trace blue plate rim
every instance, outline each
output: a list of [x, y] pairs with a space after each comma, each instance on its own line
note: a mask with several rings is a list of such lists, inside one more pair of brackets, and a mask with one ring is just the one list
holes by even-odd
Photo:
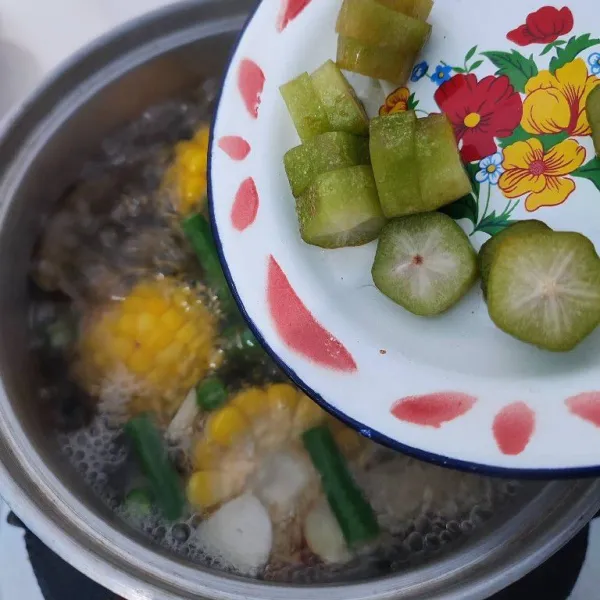
[[292, 382], [328, 413], [376, 443], [419, 460], [439, 466], [482, 475], [500, 477], [538, 480], [569, 479], [600, 476], [600, 465], [584, 467], [569, 467], [554, 469], [542, 469], [501, 467], [457, 459], [430, 452], [401, 443], [351, 418], [331, 405], [321, 396], [301, 379], [296, 373], [271, 347], [264, 338], [260, 330], [249, 315], [238, 292], [227, 262], [216, 222], [212, 184], [212, 163], [215, 146], [214, 133], [219, 116], [224, 84], [229, 75], [240, 44], [263, 1], [258, 0], [238, 35], [227, 60], [225, 70], [220, 82], [210, 129], [207, 169], [207, 192], [209, 219], [218, 256], [229, 288], [241, 314], [255, 337], [270, 357]]

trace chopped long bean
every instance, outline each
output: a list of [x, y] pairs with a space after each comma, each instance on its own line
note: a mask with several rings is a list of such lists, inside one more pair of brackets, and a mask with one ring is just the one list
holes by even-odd
[[378, 535], [380, 530], [375, 513], [351, 475], [344, 457], [339, 450], [329, 429], [325, 426], [319, 426], [306, 431], [302, 437], [304, 445], [310, 456], [315, 467], [319, 473], [328, 501], [349, 546], [353, 546], [370, 541]]
[[154, 496], [159, 507], [167, 519], [176, 520], [181, 516], [185, 503], [185, 498], [179, 477], [169, 460], [161, 434], [148, 414], [144, 414], [133, 418], [126, 424], [125, 430], [132, 443], [143, 470], [149, 481]]
[[152, 510], [152, 494], [146, 488], [135, 488], [129, 492], [125, 498], [125, 505], [128, 511], [132, 514], [139, 517], [144, 517], [150, 514]]
[[196, 401], [198, 406], [205, 411], [213, 411], [219, 408], [225, 404], [228, 398], [228, 395], [225, 387], [222, 381], [217, 377], [212, 376], [206, 379], [200, 383], [196, 389]]
[[228, 313], [235, 312], [237, 308], [223, 272], [211, 231], [207, 221], [200, 213], [186, 219], [182, 223], [184, 234], [193, 248], [206, 276], [207, 283], [217, 296], [224, 312]]

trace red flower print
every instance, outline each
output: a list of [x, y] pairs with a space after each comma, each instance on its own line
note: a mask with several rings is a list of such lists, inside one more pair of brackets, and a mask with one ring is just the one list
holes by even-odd
[[440, 86], [435, 94], [435, 99], [442, 112], [446, 113], [453, 125], [461, 151], [461, 156], [466, 163], [480, 160], [495, 153], [497, 149], [495, 139], [511, 136], [521, 121], [523, 111], [522, 100], [506, 76], [496, 77], [492, 76], [486, 77], [479, 82], [474, 74], [465, 75], [459, 74]]
[[567, 34], [573, 29], [574, 23], [574, 19], [571, 10], [567, 7], [559, 9], [550, 6], [546, 6], [530, 14], [527, 18], [525, 24], [512, 31], [507, 34], [507, 38], [511, 41], [521, 46], [526, 46], [532, 44], [548, 44], [554, 42], [560, 37]]

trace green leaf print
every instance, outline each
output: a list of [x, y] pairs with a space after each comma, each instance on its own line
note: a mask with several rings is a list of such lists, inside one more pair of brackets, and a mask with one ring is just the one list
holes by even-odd
[[471, 65], [470, 66], [468, 70], [469, 73], [474, 71], [482, 65], [484, 61], [482, 60], [477, 60]]
[[477, 50], [478, 46], [473, 46], [468, 52], [465, 58], [465, 63], [467, 63], [475, 54]]
[[595, 158], [590, 161], [578, 169], [572, 172], [571, 175], [575, 177], [587, 179], [593, 183], [600, 192], [600, 159]]
[[527, 132], [519, 125], [515, 130], [512, 135], [504, 138], [498, 138], [499, 146], [503, 149], [519, 141], [525, 141], [535, 136]]
[[476, 178], [476, 174], [480, 171], [479, 162], [465, 164], [465, 168], [467, 172], [473, 188], [473, 192], [453, 203], [439, 210], [456, 220], [463, 219], [467, 219], [472, 222], [475, 227], [479, 217], [479, 203], [480, 185]]
[[510, 51], [512, 52], [493, 51], [481, 53], [485, 56], [499, 69], [495, 74], [499, 76], [504, 75], [508, 77], [515, 90], [524, 94], [526, 84], [530, 79], [538, 74], [538, 67], [533, 59], [533, 55], [529, 58], [527, 58], [515, 50]]
[[556, 134], [549, 134], [541, 135], [537, 136], [541, 142], [543, 146], [545, 152], [547, 152], [555, 146], [565, 140], [569, 138], [568, 132], [560, 132]]
[[557, 48], [557, 56], [552, 59], [550, 63], [550, 71], [553, 75], [560, 68], [573, 61], [579, 54], [587, 49], [600, 44], [600, 39], [594, 38], [590, 39], [590, 34], [585, 34], [578, 37], [575, 36], [570, 39], [564, 48]]
[[480, 184], [476, 178], [477, 173], [480, 171], [479, 162], [472, 162], [474, 163], [469, 163], [465, 165], [466, 170], [472, 185], [473, 189], [473, 194], [477, 199], [480, 194]]
[[526, 131], [519, 125], [515, 130], [511, 136], [504, 138], [498, 138], [499, 146], [504, 149], [513, 144], [520, 141], [526, 141], [532, 138], [536, 138], [540, 140], [546, 152], [556, 145], [569, 137], [568, 132], [562, 132], [555, 134], [548, 134], [540, 135], [532, 134]]
[[540, 56], [543, 56], [555, 48], [563, 45], [566, 44], [566, 40], [558, 40], [547, 45], [540, 54]]
[[476, 231], [486, 233], [492, 236], [496, 235], [514, 223], [515, 221], [509, 218], [510, 214], [504, 213], [497, 216], [494, 210], [491, 213], [484, 217], [480, 223], [476, 226]]
[[469, 194], [451, 204], [441, 208], [440, 211], [456, 220], [467, 219], [475, 226], [477, 224], [478, 216], [478, 204], [475, 198], [472, 194]]
[[413, 92], [409, 97], [407, 103], [407, 108], [410, 110], [414, 110], [418, 107], [419, 103], [419, 101], [415, 99], [415, 95]]

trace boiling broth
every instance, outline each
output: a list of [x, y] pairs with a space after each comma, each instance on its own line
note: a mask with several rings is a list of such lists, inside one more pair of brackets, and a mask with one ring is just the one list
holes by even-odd
[[[243, 331], [239, 314], [227, 315], [180, 227], [181, 215], [166, 180], [186, 145], [209, 120], [217, 87], [211, 81], [189, 97], [150, 109], [135, 122], [106, 141], [97, 156], [91, 158], [46, 225], [33, 261], [31, 277], [36, 299], [32, 314], [32, 347], [39, 358], [42, 381], [40, 397], [54, 419], [62, 451], [96, 494], [122, 519], [161, 546], [200, 565], [279, 582], [310, 583], [368, 578], [393, 572], [454, 546], [502, 509], [519, 490], [518, 484], [437, 468], [375, 445], [323, 414], [319, 422], [328, 424], [345, 454], [350, 472], [374, 511], [382, 533], [375, 539], [343, 553], [344, 560], [328, 561], [314, 551], [306, 538], [306, 516], [325, 496], [297, 437], [272, 438], [284, 413], [270, 413], [251, 423], [244, 443], [235, 443], [235, 455], [219, 472], [236, 472], [245, 483], [213, 504], [199, 508], [191, 501], [176, 522], [165, 519], [155, 502], [142, 507], [128, 503], [129, 494], [147, 484], [147, 477], [136, 460], [124, 426], [132, 415], [150, 412], [161, 430], [171, 460], [188, 492], [199, 446], [215, 428], [213, 412], [197, 410], [194, 392], [182, 394], [201, 381], [177, 382], [200, 373], [200, 381], [216, 372], [225, 385], [229, 407], [250, 391], [264, 398], [276, 389], [289, 395], [291, 386], [270, 358], [237, 332], [231, 349], [230, 327]], [[127, 362], [111, 364], [110, 371], [101, 371], [107, 355], [130, 341], [125, 329], [109, 334], [105, 343], [88, 344], [87, 337], [100, 336], [115, 323], [140, 316], [122, 312], [134, 290], [138, 300], [149, 297], [153, 306], [184, 291], [187, 312], [196, 301], [207, 328], [193, 329], [206, 337], [206, 365], [198, 371], [187, 367], [173, 377], [174, 394], [158, 394], [168, 377], [155, 377], [152, 395], [139, 380], [159, 371], [151, 356], [144, 355], [150, 366], [139, 364], [137, 376]], [[224, 505], [249, 493], [264, 500], [274, 493], [280, 505], [292, 484], [301, 488], [285, 508], [268, 505], [273, 538], [267, 560], [257, 568], [245, 568], [208, 540], [206, 524]], [[299, 469], [299, 477], [279, 490], [277, 476], [288, 471], [288, 464]], [[96, 376], [92, 385], [88, 369], [80, 369], [90, 353]], [[155, 281], [168, 288], [166, 296], [155, 297]], [[308, 402], [298, 390], [294, 402]], [[146, 346], [136, 338], [133, 351]], [[200, 212], [204, 210], [202, 197], [197, 199]], [[141, 303], [140, 315], [150, 311]], [[181, 335], [184, 324], [172, 334]]]

